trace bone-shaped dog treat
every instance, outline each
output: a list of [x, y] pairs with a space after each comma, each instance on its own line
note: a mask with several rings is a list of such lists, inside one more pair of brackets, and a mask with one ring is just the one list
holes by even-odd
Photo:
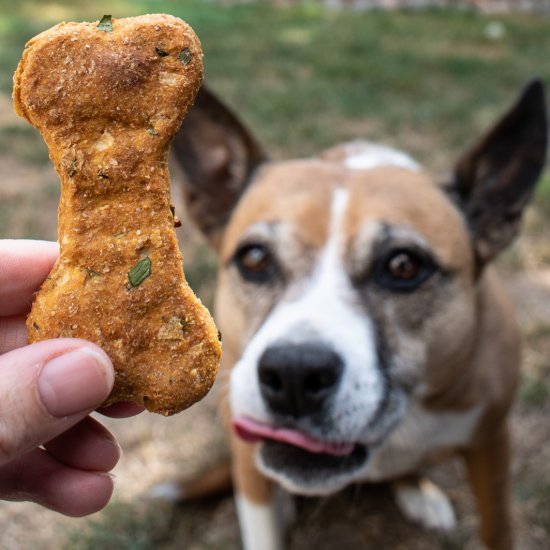
[[215, 379], [221, 354], [219, 334], [209, 314], [186, 283], [174, 228], [174, 217], [171, 208], [167, 157], [168, 147], [188, 107], [192, 104], [202, 79], [202, 55], [199, 40], [187, 23], [168, 15], [151, 15], [115, 20], [104, 18], [101, 23], [62, 23], [35, 37], [28, 43], [14, 78], [15, 111], [36, 127], [44, 137], [62, 184], [59, 214], [60, 259], [36, 296], [27, 324], [30, 342], [56, 337], [79, 337], [95, 342], [108, 353], [116, 368], [115, 387], [106, 404], [127, 401], [143, 404], [149, 410], [169, 415], [187, 408], [206, 394]]

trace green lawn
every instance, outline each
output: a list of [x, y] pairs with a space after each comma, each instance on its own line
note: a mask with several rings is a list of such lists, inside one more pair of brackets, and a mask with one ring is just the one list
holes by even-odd
[[499, 18], [506, 32], [501, 40], [492, 40], [484, 33], [490, 19], [478, 13], [435, 10], [417, 13], [399, 12], [336, 12], [324, 10], [312, 2], [301, 2], [296, 8], [278, 9], [265, 2], [229, 7], [220, 2], [191, 1], [77, 2], [22, 2], [18, 4], [0, 0], [0, 88], [9, 94], [12, 75], [26, 39], [63, 18], [80, 20], [99, 18], [106, 10], [116, 17], [163, 11], [182, 17], [192, 24], [203, 42], [207, 81], [248, 120], [263, 140], [277, 154], [307, 155], [343, 139], [366, 137], [383, 140], [407, 149], [427, 163], [441, 169], [509, 103], [526, 80], [537, 74], [549, 82], [550, 20], [541, 16]]

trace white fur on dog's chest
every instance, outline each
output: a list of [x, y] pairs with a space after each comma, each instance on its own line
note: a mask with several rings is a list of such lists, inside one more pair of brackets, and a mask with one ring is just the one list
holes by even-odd
[[387, 480], [417, 470], [429, 456], [440, 451], [459, 447], [470, 442], [472, 434], [481, 415], [483, 408], [481, 404], [465, 412], [431, 412], [424, 409], [417, 404], [412, 404], [406, 417], [391, 435], [387, 442], [381, 447], [373, 452], [364, 480], [375, 482]]

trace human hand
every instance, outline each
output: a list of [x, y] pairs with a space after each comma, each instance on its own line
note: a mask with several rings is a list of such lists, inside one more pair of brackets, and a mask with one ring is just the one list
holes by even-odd
[[[105, 506], [112, 495], [113, 481], [108, 473], [118, 462], [121, 450], [114, 438], [102, 425], [88, 415], [100, 405], [110, 393], [114, 380], [114, 371], [108, 356], [97, 346], [87, 341], [75, 339], [55, 339], [28, 345], [25, 319], [30, 309], [33, 294], [48, 275], [59, 253], [58, 244], [49, 242], [0, 240], [0, 499], [33, 501], [67, 515], [80, 516], [96, 512]], [[102, 411], [111, 416], [129, 416], [142, 410], [138, 407], [116, 405]]]

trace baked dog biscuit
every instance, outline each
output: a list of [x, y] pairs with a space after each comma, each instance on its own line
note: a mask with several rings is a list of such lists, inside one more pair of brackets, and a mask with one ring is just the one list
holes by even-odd
[[182, 411], [203, 397], [214, 382], [221, 355], [219, 334], [208, 312], [186, 283], [174, 228], [174, 216], [171, 207], [167, 156], [169, 144], [194, 99], [202, 80], [202, 55], [199, 40], [187, 23], [169, 15], [150, 15], [116, 20], [107, 15], [97, 23], [61, 23], [33, 38], [27, 45], [14, 77], [14, 109], [41, 132], [61, 181], [58, 234], [60, 245], [60, 259], [36, 296], [27, 323], [30, 342], [57, 337], [79, 337], [96, 343], [108, 353], [116, 369], [115, 387], [106, 404], [126, 401], [144, 405], [148, 410], [168, 415]]

